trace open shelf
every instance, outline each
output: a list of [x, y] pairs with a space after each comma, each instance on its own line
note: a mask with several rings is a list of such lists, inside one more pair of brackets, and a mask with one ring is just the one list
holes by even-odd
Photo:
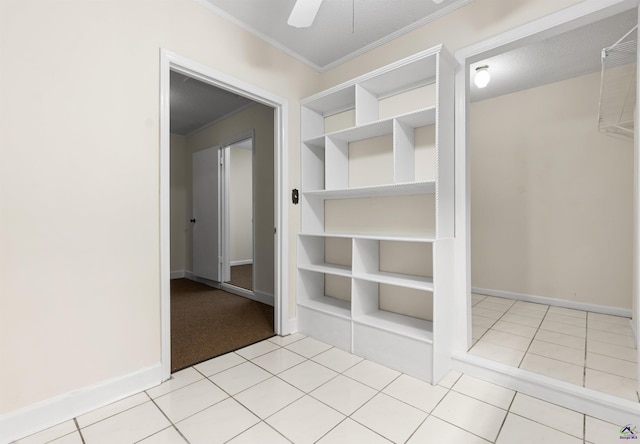
[[[298, 240], [299, 261], [298, 265], [300, 269], [347, 277], [351, 277], [351, 243], [342, 238], [337, 238], [341, 244], [341, 249], [335, 245], [335, 240], [332, 244], [333, 237], [329, 236], [311, 236], [299, 235]], [[332, 253], [331, 249], [332, 245], [334, 250], [342, 249], [344, 251], [340, 254]]]
[[435, 181], [430, 181], [426, 182], [419, 182], [359, 187], [330, 190], [325, 190], [303, 191], [305, 195], [311, 198], [322, 199], [339, 199], [356, 198], [380, 196], [393, 196], [404, 195], [423, 194], [427, 193], [430, 194], [435, 193], [436, 187]]
[[329, 296], [325, 294], [325, 283], [326, 276], [324, 273], [307, 270], [299, 267], [298, 276], [299, 295], [298, 304], [305, 307], [321, 312], [346, 319], [350, 319], [351, 315], [351, 301]]
[[350, 302], [326, 296], [320, 296], [315, 299], [301, 300], [298, 304], [307, 308], [346, 319], [350, 319]]
[[[383, 290], [382, 285], [375, 281], [364, 280], [355, 278], [353, 288], [353, 321], [359, 323], [378, 328], [385, 331], [398, 334], [418, 340], [431, 342], [433, 338], [433, 324], [431, 320], [419, 318], [391, 310], [387, 310], [383, 304]], [[428, 291], [412, 291], [411, 295], [413, 306], [417, 303], [429, 303], [430, 294]], [[394, 288], [392, 294], [393, 298], [402, 297]], [[390, 288], [397, 287], [396, 283]], [[408, 299], [404, 298], [405, 304]], [[386, 304], [390, 304], [387, 299]]]
[[333, 275], [347, 277], [352, 277], [351, 267], [349, 267], [332, 264], [309, 264], [305, 265], [299, 265], [300, 269], [304, 270]]
[[322, 116], [335, 114], [355, 107], [355, 85], [350, 85], [348, 86], [338, 86], [326, 91], [310, 97], [303, 101], [303, 106], [316, 113]]
[[390, 119], [382, 121], [374, 122], [363, 126], [351, 128], [325, 135], [328, 138], [345, 142], [352, 142], [376, 137], [387, 134], [391, 134], [393, 130], [393, 119]]
[[353, 266], [353, 277], [373, 282], [424, 291], [433, 292], [433, 252], [432, 243], [428, 242], [384, 239], [355, 239], [354, 243]]
[[375, 273], [367, 272], [356, 273], [353, 277], [374, 282], [421, 290], [433, 292], [433, 278], [397, 273], [392, 273], [379, 271]]
[[324, 238], [329, 237], [359, 240], [392, 241], [412, 242], [431, 243], [435, 242], [435, 238], [431, 237], [425, 237], [401, 235], [375, 234], [349, 233], [332, 233], [328, 232], [318, 233], [312, 233], [304, 232], [299, 234], [299, 236]]
[[450, 354], [451, 327], [446, 318], [450, 313], [454, 279], [453, 267], [454, 205], [454, 78], [457, 62], [439, 45], [314, 95], [301, 101], [301, 232], [298, 237], [298, 324], [300, 331], [341, 348], [426, 381], [436, 383], [445, 375]]
[[434, 124], [436, 111], [436, 107], [429, 107], [424, 109], [414, 111], [391, 118], [372, 122], [365, 125], [352, 127], [337, 131], [324, 134], [315, 135], [314, 137], [303, 140], [304, 143], [310, 146], [321, 147], [325, 147], [325, 138], [329, 137], [338, 140], [350, 142], [371, 138], [386, 134], [391, 134], [393, 127], [393, 122], [397, 121], [414, 128]]
[[431, 243], [435, 242], [435, 238], [431, 237], [423, 237], [415, 236], [399, 235], [377, 234], [367, 234], [331, 233], [323, 234], [323, 236], [327, 236], [344, 237], [355, 239], [370, 240], [393, 241], [421, 242]]
[[[366, 197], [373, 195], [384, 195], [435, 192], [435, 180], [437, 176], [435, 136], [436, 107], [429, 107], [392, 118], [345, 129], [304, 140], [302, 146], [303, 182], [303, 192], [316, 191], [331, 191], [330, 198]], [[432, 140], [425, 145], [425, 134], [431, 134], [426, 138]], [[394, 189], [384, 189], [388, 186], [401, 186]], [[424, 128], [431, 128], [428, 133], [423, 133]]]
[[359, 83], [365, 89], [380, 99], [427, 84], [435, 83], [438, 66], [437, 54], [441, 56], [443, 47], [441, 45], [424, 51], [406, 59], [379, 69], [365, 76]]

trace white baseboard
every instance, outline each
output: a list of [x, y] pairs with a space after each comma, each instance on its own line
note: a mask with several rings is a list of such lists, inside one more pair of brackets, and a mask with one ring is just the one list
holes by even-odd
[[187, 272], [184, 270], [180, 270], [176, 271], [171, 271], [170, 274], [170, 279], [174, 279], [185, 278]]
[[269, 294], [258, 291], [251, 291], [223, 283], [219, 285], [219, 288], [229, 292], [249, 299], [269, 305], [274, 306], [274, 296]]
[[98, 408], [148, 389], [161, 383], [161, 365], [157, 364], [151, 367], [143, 369], [127, 375], [107, 380], [91, 386], [72, 391], [4, 415], [0, 416], [0, 443], [5, 444], [43, 430]]
[[253, 264], [253, 259], [249, 259], [245, 260], [231, 261], [230, 264], [231, 266], [246, 265]]
[[271, 306], [275, 306], [275, 300], [274, 295], [258, 291], [254, 291], [255, 300]]
[[255, 290], [252, 291], [237, 287], [227, 284], [214, 281], [196, 276], [188, 270], [185, 274], [185, 278], [216, 288], [224, 290], [238, 295], [250, 299], [273, 306], [275, 300], [274, 295]]
[[284, 336], [297, 333], [299, 332], [298, 323], [298, 319], [297, 317], [295, 318], [291, 318], [283, 321], [282, 324], [282, 330], [279, 334], [282, 336]]
[[628, 317], [632, 317], [632, 309], [627, 309], [600, 305], [562, 299], [552, 298], [500, 290], [472, 287], [472, 292], [483, 295], [500, 297], [510, 299], [520, 300], [528, 302], [536, 303], [592, 312], [617, 316]]
[[636, 350], [638, 347], [639, 343], [638, 338], [638, 334], [636, 322], [634, 319], [630, 319], [630, 324], [633, 335], [635, 342]]
[[463, 373], [546, 401], [576, 411], [619, 425], [630, 424], [636, 424], [640, 415], [640, 404], [635, 402], [572, 384], [522, 369], [513, 367], [466, 353], [454, 353], [452, 357], [452, 368]]

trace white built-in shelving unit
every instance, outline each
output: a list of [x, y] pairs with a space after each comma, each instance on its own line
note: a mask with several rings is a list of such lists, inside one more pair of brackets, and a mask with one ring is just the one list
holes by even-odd
[[301, 102], [302, 162], [302, 230], [298, 237], [298, 326], [300, 331], [343, 349], [433, 383], [439, 382], [449, 368], [453, 282], [454, 194], [454, 74], [457, 64], [442, 46], [437, 46], [310, 97]]

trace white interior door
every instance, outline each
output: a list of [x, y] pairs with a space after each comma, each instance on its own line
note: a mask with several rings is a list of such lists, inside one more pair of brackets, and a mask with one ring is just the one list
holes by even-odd
[[193, 211], [191, 220], [193, 229], [193, 275], [215, 281], [221, 282], [220, 227], [219, 219], [220, 205], [220, 147], [213, 147], [193, 153], [192, 159]]

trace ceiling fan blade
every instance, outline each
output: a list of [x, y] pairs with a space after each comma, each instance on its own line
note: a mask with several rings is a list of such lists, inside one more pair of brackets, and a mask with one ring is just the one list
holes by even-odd
[[322, 2], [322, 0], [297, 0], [293, 8], [287, 23], [291, 26], [299, 28], [303, 28], [310, 27], [314, 20]]

